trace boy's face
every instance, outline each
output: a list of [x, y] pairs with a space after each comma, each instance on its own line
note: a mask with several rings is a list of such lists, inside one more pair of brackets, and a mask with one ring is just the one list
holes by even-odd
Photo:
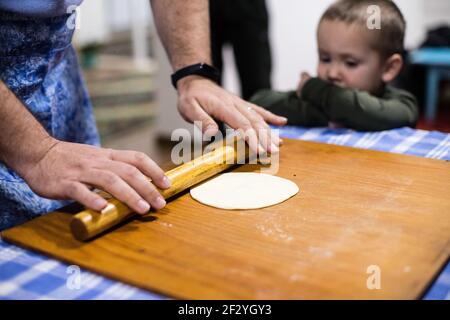
[[383, 72], [384, 66], [379, 53], [372, 49], [370, 45], [371, 38], [370, 31], [344, 22], [324, 20], [320, 24], [318, 30], [318, 43], [319, 57], [318, 74], [319, 78], [329, 81], [341, 87], [357, 89], [375, 94], [383, 85]]

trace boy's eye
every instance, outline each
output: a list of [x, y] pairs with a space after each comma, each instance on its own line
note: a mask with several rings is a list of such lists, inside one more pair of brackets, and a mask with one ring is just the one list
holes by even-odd
[[350, 61], [347, 61], [345, 62], [348, 67], [353, 68], [357, 67], [358, 66], [358, 62], [349, 60]]
[[332, 60], [330, 58], [325, 56], [321, 56], [320, 58], [320, 62], [324, 63], [328, 63]]

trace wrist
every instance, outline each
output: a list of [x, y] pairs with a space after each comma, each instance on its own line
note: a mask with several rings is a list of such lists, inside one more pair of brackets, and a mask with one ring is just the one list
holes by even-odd
[[23, 104], [7, 86], [0, 80], [0, 131], [2, 134], [0, 137], [0, 160], [10, 168], [22, 175], [26, 169], [34, 165], [40, 161], [51, 147], [55, 144], [57, 140], [51, 137], [45, 129], [27, 109]]
[[35, 143], [36, 139], [33, 139], [31, 143], [29, 143], [27, 147], [22, 148], [17, 154], [11, 157], [11, 161], [7, 161], [7, 165], [14, 169], [19, 175], [25, 178], [30, 169], [31, 169], [38, 165], [47, 155], [60, 141], [48, 135], [39, 140], [39, 143]]
[[[204, 63], [199, 63], [190, 65], [177, 70], [171, 76], [172, 85], [177, 89], [178, 89], [180, 83], [184, 80], [182, 79], [191, 78], [192, 76], [196, 76], [207, 79], [216, 83], [217, 85], [220, 81], [220, 71], [214, 67], [208, 64]], [[189, 80], [183, 82], [190, 82]]]
[[189, 75], [191, 76], [183, 77], [185, 78], [179, 80], [177, 84], [177, 91], [180, 93], [186, 90], [192, 83], [197, 81], [206, 82], [210, 82], [216, 84], [215, 82], [207, 78], [197, 75]]

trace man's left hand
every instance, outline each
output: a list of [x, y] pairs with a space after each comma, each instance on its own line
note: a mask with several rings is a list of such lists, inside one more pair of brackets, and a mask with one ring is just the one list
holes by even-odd
[[218, 130], [218, 125], [213, 118], [224, 122], [234, 129], [242, 129], [246, 135], [247, 142], [252, 150], [256, 152], [267, 151], [273, 153], [279, 152], [280, 138], [273, 134], [268, 124], [283, 126], [287, 123], [287, 119], [276, 115], [254, 104], [245, 101], [222, 88], [212, 81], [196, 75], [181, 79], [178, 83], [179, 100], [178, 107], [180, 113], [186, 121], [193, 123], [195, 121], [201, 121], [203, 134], [213, 136]]

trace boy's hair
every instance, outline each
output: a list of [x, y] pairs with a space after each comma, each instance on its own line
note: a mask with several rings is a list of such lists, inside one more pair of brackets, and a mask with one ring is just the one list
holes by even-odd
[[328, 8], [322, 16], [320, 22], [325, 20], [332, 21], [341, 21], [350, 24], [358, 24], [367, 28], [367, 22], [370, 16], [368, 12], [368, 8], [373, 5], [378, 6], [381, 11], [381, 30], [373, 29], [375, 36], [374, 49], [378, 51], [383, 58], [387, 58], [396, 53], [402, 54], [404, 50], [404, 42], [406, 22], [402, 13], [396, 4], [390, 0], [338, 0]]

